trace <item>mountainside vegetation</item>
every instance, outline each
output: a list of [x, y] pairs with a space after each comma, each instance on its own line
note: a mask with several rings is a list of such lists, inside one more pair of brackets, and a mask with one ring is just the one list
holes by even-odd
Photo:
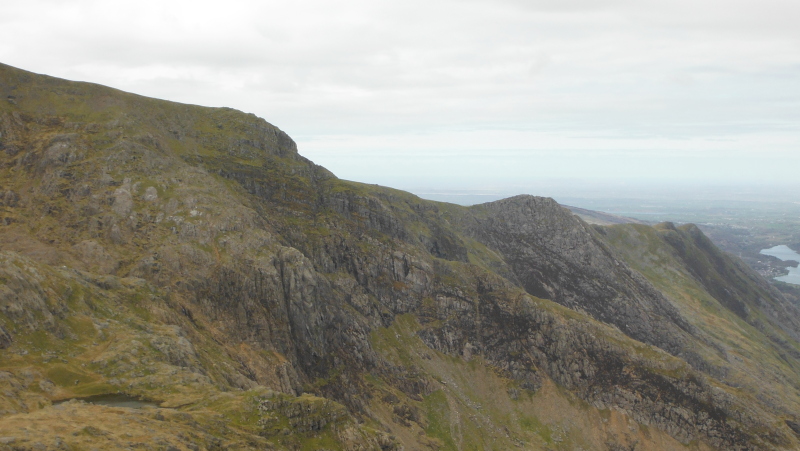
[[[551, 199], [524, 195], [471, 207], [427, 201], [400, 190], [342, 180], [300, 155], [290, 136], [260, 118], [227, 108], [208, 108], [151, 99], [92, 84], [66, 81], [0, 65], [0, 449], [28, 450], [45, 449], [313, 449], [756, 450], [800, 448], [800, 311], [783, 294], [733, 256], [721, 252], [694, 226], [623, 224], [604, 226], [588, 224]], [[143, 401], [134, 407], [93, 402], [98, 395], [113, 395]]]

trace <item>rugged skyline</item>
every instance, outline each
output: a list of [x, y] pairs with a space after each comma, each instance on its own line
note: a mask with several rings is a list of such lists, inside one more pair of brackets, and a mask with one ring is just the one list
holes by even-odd
[[91, 81], [168, 100], [238, 108], [272, 120], [297, 139], [301, 153], [345, 178], [408, 188], [496, 189], [539, 185], [553, 179], [579, 179], [600, 185], [623, 180], [632, 183], [793, 183], [800, 158], [798, 120], [800, 53], [800, 33], [794, 23], [799, 5], [786, 1], [689, 2], [557, 1], [381, 2], [226, 2], [224, 7], [212, 2], [60, 2], [55, 1], [6, 2], [0, 8], [0, 62], [46, 74]]
[[[343, 180], [299, 154], [290, 135], [251, 113], [163, 101], [100, 86], [39, 75], [0, 64], [0, 259], [0, 449], [379, 449], [688, 450], [792, 450], [800, 448], [800, 315], [796, 291], [778, 289], [734, 256], [721, 252], [696, 225], [644, 224], [589, 225], [549, 198], [522, 195], [470, 207], [429, 201], [396, 189]], [[150, 408], [121, 405], [134, 401]]]

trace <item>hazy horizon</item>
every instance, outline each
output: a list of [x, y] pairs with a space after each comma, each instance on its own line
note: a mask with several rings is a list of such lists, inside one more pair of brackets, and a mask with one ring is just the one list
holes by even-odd
[[[677, 183], [641, 181], [622, 181], [567, 179], [555, 179], [532, 181], [521, 183], [485, 183], [475, 186], [468, 183], [433, 183], [423, 180], [388, 179], [386, 183], [375, 183], [380, 185], [407, 191], [426, 199], [468, 205], [492, 201], [523, 194], [553, 198], [563, 204], [585, 208], [592, 208], [592, 203], [604, 200], [655, 201], [683, 202], [698, 201], [711, 201], [758, 202], [775, 204], [800, 205], [798, 194], [800, 190], [800, 183], [733, 184], [694, 182]], [[368, 183], [361, 180], [354, 180], [363, 183]]]
[[346, 179], [413, 189], [502, 190], [536, 186], [556, 192], [549, 180], [578, 180], [600, 187], [613, 184], [779, 186], [795, 183], [800, 160], [800, 29], [792, 19], [800, 15], [800, 4], [784, 0], [688, 1], [663, 2], [514, 0], [368, 2], [361, 0], [332, 4], [316, 0], [289, 3], [234, 0], [225, 3], [176, 1], [167, 3], [147, 0], [114, 2], [33, 0], [0, 4], [0, 61], [15, 67], [64, 78], [98, 83], [148, 96], [194, 104], [231, 107], [256, 114], [286, 131], [297, 141], [302, 154]]

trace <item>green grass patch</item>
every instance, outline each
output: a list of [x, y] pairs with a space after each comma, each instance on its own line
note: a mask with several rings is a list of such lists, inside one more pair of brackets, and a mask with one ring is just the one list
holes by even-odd
[[79, 396], [88, 396], [105, 394], [116, 393], [120, 388], [104, 382], [96, 382], [94, 383], [89, 383], [80, 385], [75, 388], [74, 393]]
[[446, 395], [442, 390], [438, 390], [423, 398], [423, 404], [428, 422], [427, 426], [425, 430], [426, 434], [441, 440], [444, 446], [443, 449], [456, 451], [458, 448], [451, 435], [450, 426], [450, 410]]
[[409, 314], [405, 314], [396, 317], [394, 323], [388, 328], [382, 328], [372, 331], [370, 341], [376, 350], [396, 363], [408, 367], [413, 366], [415, 360], [411, 353], [412, 348], [425, 345], [414, 334], [420, 327], [413, 315]]
[[47, 370], [46, 374], [47, 378], [55, 384], [62, 387], [69, 388], [74, 387], [77, 385], [90, 383], [96, 381], [97, 376], [87, 374], [65, 365], [57, 364]]
[[93, 321], [88, 316], [72, 316], [65, 319], [64, 321], [79, 338], [79, 340], [86, 339], [93, 339], [97, 334]]
[[519, 425], [524, 430], [535, 434], [543, 440], [546, 444], [550, 445], [553, 443], [552, 436], [552, 432], [548, 426], [544, 424], [535, 416], [522, 416], [519, 421]]

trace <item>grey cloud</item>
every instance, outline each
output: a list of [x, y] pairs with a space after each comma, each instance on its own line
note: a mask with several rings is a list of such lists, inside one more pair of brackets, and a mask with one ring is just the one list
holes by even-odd
[[[772, 153], [800, 146], [800, 85], [800, 28], [793, 23], [800, 5], [780, 0], [687, 1], [494, 0], [442, 1], [263, 2], [240, 0], [226, 2], [78, 1], [67, 2], [31, 0], [0, 4], [0, 61], [30, 70], [102, 83], [152, 96], [207, 105], [230, 106], [259, 114], [307, 143], [312, 154], [322, 137], [347, 139], [355, 146], [355, 136], [384, 136], [388, 142], [399, 136], [422, 133], [443, 149], [459, 149], [448, 141], [475, 131], [499, 131], [498, 142], [512, 143], [520, 130], [582, 138], [574, 143], [588, 153], [621, 139], [646, 141], [636, 150], [644, 156], [658, 148], [661, 139], [692, 143], [700, 151], [709, 151], [713, 138], [745, 143], [747, 136], [778, 132], [783, 138], [764, 144]], [[398, 151], [378, 139], [370, 144], [374, 156]]]

